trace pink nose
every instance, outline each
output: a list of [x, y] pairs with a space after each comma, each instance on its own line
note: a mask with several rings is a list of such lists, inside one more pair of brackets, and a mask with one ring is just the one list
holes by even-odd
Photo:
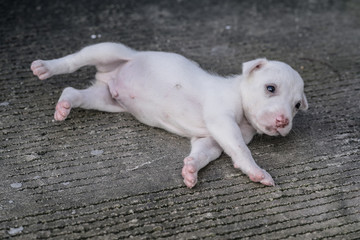
[[280, 115], [276, 117], [276, 127], [281, 128], [285, 128], [289, 123], [289, 119], [287, 118], [283, 115]]

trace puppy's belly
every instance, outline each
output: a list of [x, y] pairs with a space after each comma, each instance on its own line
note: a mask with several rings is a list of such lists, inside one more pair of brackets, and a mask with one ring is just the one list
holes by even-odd
[[149, 119], [149, 118], [139, 120], [144, 123], [148, 125], [156, 127], [161, 128], [167, 131], [178, 135], [181, 136], [190, 138], [195, 136], [198, 137], [204, 137], [209, 136], [209, 132], [207, 130], [204, 125], [199, 125], [199, 122], [193, 119], [181, 119], [165, 114], [166, 115], [165, 119], [164, 117], [156, 118]]
[[189, 95], [175, 92], [164, 92], [153, 90], [148, 88], [144, 89], [139, 85], [135, 88], [124, 85], [118, 91], [119, 95], [115, 99], [125, 110], [133, 115], [139, 121], [147, 125], [164, 129], [175, 134], [186, 137], [194, 137], [192, 136], [202, 137], [209, 136], [209, 134], [202, 116], [202, 108], [200, 103], [194, 98]]
[[137, 98], [126, 97], [125, 101], [120, 100], [120, 104], [125, 105], [128, 112], [141, 122], [147, 125], [164, 129], [175, 134], [186, 137], [192, 137], [194, 136], [201, 137], [210, 136], [206, 128], [200, 112], [194, 103], [192, 104], [194, 105], [181, 103], [175, 99], [168, 99], [160, 102], [158, 99], [144, 98], [143, 97]]

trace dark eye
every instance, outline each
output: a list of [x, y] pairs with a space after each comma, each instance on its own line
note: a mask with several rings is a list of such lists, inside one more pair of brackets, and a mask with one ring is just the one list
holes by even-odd
[[301, 103], [299, 101], [295, 106], [296, 109], [299, 109], [301, 105]]
[[276, 89], [275, 86], [269, 85], [266, 87], [268, 89], [266, 90], [272, 93], [274, 93]]

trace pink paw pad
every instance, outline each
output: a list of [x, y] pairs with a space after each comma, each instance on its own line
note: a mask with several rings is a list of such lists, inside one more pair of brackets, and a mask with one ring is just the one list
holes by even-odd
[[58, 102], [56, 106], [56, 110], [54, 115], [54, 119], [57, 121], [62, 121], [66, 119], [66, 118], [69, 114], [71, 109], [71, 105], [68, 101], [64, 100], [59, 102]]
[[197, 175], [198, 171], [195, 166], [193, 162], [194, 162], [194, 159], [192, 157], [188, 157], [184, 159], [184, 166], [182, 170], [182, 175], [184, 179], [184, 183], [185, 183], [187, 187], [191, 188], [195, 186], [197, 182]]
[[249, 175], [249, 177], [252, 181], [257, 182], [259, 182], [264, 179], [265, 175], [264, 177], [264, 174], [260, 171]]

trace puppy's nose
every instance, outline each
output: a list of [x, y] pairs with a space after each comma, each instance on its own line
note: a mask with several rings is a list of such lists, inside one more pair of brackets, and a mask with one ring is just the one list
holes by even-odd
[[283, 115], [280, 115], [276, 117], [276, 127], [281, 128], [285, 128], [289, 123], [289, 119], [287, 118]]

